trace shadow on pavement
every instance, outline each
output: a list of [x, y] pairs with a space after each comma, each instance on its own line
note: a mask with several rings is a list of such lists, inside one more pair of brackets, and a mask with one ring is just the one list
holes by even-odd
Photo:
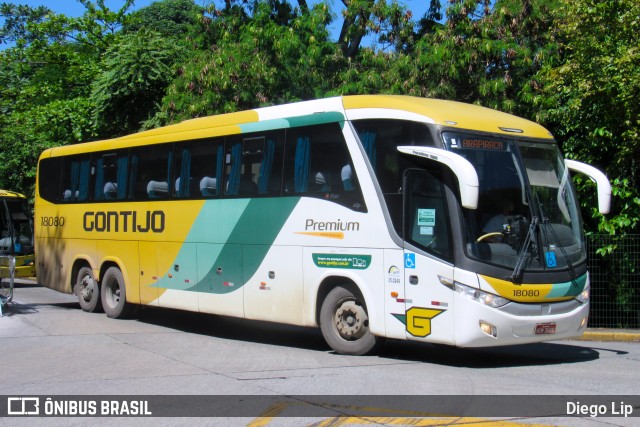
[[[372, 357], [474, 368], [495, 368], [525, 366], [554, 365], [568, 363], [578, 363], [599, 359], [599, 351], [607, 351], [565, 343], [543, 343], [475, 349], [461, 348], [408, 341], [387, 340], [386, 344]], [[324, 341], [319, 329], [301, 327], [204, 314], [157, 308], [145, 308], [139, 312], [138, 321], [150, 323], [180, 330], [186, 332], [227, 339], [274, 345], [286, 346], [326, 352], [331, 350]]]
[[[605, 343], [599, 343], [600, 348], [578, 345], [576, 341], [553, 342], [501, 347], [480, 348], [460, 348], [409, 341], [387, 340], [386, 344], [372, 357], [470, 368], [483, 368], [487, 369], [509, 367], [555, 365], [585, 362], [598, 359], [601, 352], [614, 352], [618, 355], [626, 355], [623, 351], [607, 349]], [[325, 342], [319, 329], [240, 319], [222, 316], [146, 306], [140, 308], [133, 320], [189, 333], [225, 339], [304, 349], [323, 352], [333, 352]], [[36, 296], [32, 302], [20, 302], [15, 300], [7, 305], [3, 311], [6, 316], [35, 314], [45, 307], [66, 310], [81, 311], [78, 303], [67, 296], [59, 299]], [[105, 314], [86, 314], [93, 316]]]
[[388, 343], [380, 352], [380, 356], [396, 359], [470, 368], [482, 368], [486, 369], [523, 366], [533, 366], [554, 365], [585, 362], [599, 359], [599, 351], [588, 347], [555, 342], [527, 344], [511, 346], [480, 348], [458, 348], [449, 346], [396, 341]]

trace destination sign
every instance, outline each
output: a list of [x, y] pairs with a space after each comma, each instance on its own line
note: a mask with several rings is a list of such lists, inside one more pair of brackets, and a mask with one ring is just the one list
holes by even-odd
[[486, 150], [505, 151], [505, 142], [501, 141], [482, 139], [463, 139], [461, 144], [461, 148], [466, 149]]

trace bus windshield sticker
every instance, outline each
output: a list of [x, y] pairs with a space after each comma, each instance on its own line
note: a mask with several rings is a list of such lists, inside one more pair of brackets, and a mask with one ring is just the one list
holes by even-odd
[[435, 221], [436, 209], [418, 209], [417, 214], [418, 221], [418, 225], [421, 226], [431, 227], [435, 226]]
[[419, 234], [425, 236], [430, 236], [434, 235], [436, 209], [417, 209], [417, 224], [419, 228]]
[[421, 226], [419, 230], [420, 235], [427, 236], [433, 236], [434, 234], [434, 227], [430, 226]]
[[556, 256], [555, 252], [551, 251], [547, 251], [546, 253], [545, 251], [545, 258], [547, 267], [552, 268], [558, 267], [557, 266]]

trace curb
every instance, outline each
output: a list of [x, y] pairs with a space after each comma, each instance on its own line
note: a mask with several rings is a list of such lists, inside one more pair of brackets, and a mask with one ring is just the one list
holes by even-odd
[[640, 330], [610, 329], [590, 328], [592, 329], [587, 329], [581, 337], [573, 338], [573, 340], [584, 341], [594, 341], [617, 342], [640, 342]]

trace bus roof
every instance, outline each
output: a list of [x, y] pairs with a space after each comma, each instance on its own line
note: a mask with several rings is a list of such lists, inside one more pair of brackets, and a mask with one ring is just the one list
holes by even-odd
[[13, 191], [0, 189], [0, 197], [15, 198], [19, 198], [26, 199], [26, 197], [24, 195]]
[[417, 114], [429, 119], [436, 124], [444, 126], [492, 133], [514, 135], [514, 133], [519, 134], [524, 137], [547, 139], [554, 139], [549, 131], [537, 123], [509, 114], [477, 105], [445, 100], [396, 95], [360, 95], [343, 97], [345, 110], [360, 109], [383, 109], [400, 110]]
[[[65, 155], [171, 141], [188, 140], [250, 132], [256, 130], [269, 128], [266, 122], [269, 120], [273, 129], [291, 127], [302, 117], [312, 118], [304, 122], [312, 125], [314, 121], [321, 123], [337, 119], [342, 120], [352, 112], [378, 112], [377, 118], [384, 117], [384, 110], [393, 110], [409, 113], [414, 117], [420, 116], [422, 121], [459, 129], [464, 129], [531, 138], [552, 139], [551, 134], [543, 127], [531, 121], [480, 106], [452, 101], [397, 95], [357, 95], [328, 98], [281, 105], [187, 120], [179, 123], [112, 139], [92, 142], [90, 147], [85, 144], [78, 144], [46, 150], [42, 156]], [[257, 126], [262, 123], [267, 126]]]

